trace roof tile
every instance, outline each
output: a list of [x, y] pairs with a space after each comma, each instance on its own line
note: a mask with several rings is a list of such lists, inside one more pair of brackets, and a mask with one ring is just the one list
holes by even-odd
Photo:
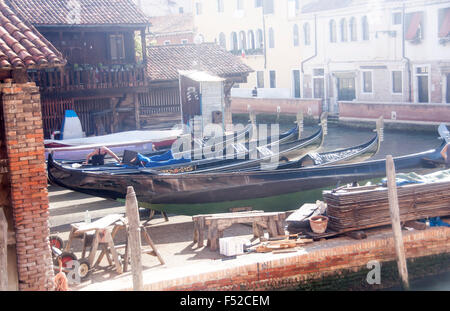
[[177, 80], [179, 76], [178, 70], [199, 70], [208, 72], [221, 77], [225, 77], [233, 75], [253, 72], [253, 70], [242, 62], [239, 57], [232, 54], [221, 47], [214, 43], [203, 43], [201, 44], [167, 45], [163, 46], [152, 46], [148, 48], [148, 68], [147, 73], [149, 77], [150, 81], [164, 81]]
[[20, 20], [10, 8], [6, 4], [3, 0], [0, 0], [0, 69], [26, 68], [31, 67], [52, 66], [63, 65], [65, 62], [60, 53], [45, 39], [32, 26], [28, 26]]
[[[149, 18], [139, 10], [132, 0], [79, 0], [75, 1], [71, 0], [6, 0], [9, 5], [22, 17], [34, 25], [72, 25], [76, 24], [83, 25], [116, 25], [121, 24], [140, 25], [149, 24]], [[79, 7], [79, 14], [76, 12]]]

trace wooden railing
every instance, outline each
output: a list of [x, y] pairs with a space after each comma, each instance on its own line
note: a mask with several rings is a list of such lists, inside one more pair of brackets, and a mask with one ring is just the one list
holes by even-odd
[[114, 65], [109, 67], [101, 66], [96, 67], [92, 66], [86, 67], [79, 67], [67, 66], [62, 69], [33, 71], [29, 72], [30, 78], [33, 81], [39, 86], [42, 92], [63, 92], [80, 90], [118, 88], [146, 86], [145, 68], [141, 66]]

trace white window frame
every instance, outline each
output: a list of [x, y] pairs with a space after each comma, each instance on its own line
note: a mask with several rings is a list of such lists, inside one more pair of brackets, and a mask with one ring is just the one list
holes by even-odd
[[414, 103], [425, 104], [427, 103], [419, 103], [418, 84], [418, 77], [421, 76], [425, 76], [425, 74], [417, 74], [417, 68], [423, 67], [427, 67], [428, 84], [428, 104], [431, 103], [431, 65], [429, 64], [418, 64], [413, 66], [414, 79], [413, 79], [414, 99]]
[[[314, 68], [313, 67], [311, 77], [312, 75], [312, 82], [311, 80], [312, 86], [312, 98], [316, 99], [315, 94], [315, 88], [314, 79], [319, 78], [323, 79], [324, 85], [324, 96], [323, 100], [325, 97], [325, 68]], [[323, 75], [315, 75], [315, 70], [323, 70]], [[317, 99], [321, 99], [323, 98], [319, 98]]]
[[[399, 96], [404, 94], [404, 70], [400, 69], [400, 70], [391, 69], [393, 70], [390, 70], [390, 83], [391, 95]], [[401, 92], [396, 93], [395, 91], [394, 93], [394, 87], [393, 82], [394, 84], [393, 73], [396, 72], [400, 72], [401, 74]]]
[[[372, 70], [361, 70], [360, 73], [361, 73], [361, 77], [360, 81], [361, 85], [361, 94], [373, 94], [374, 92], [374, 71]], [[364, 89], [365, 84], [364, 77], [364, 73], [367, 73], [365, 72], [370, 72], [371, 76], [371, 92], [366, 92]]]

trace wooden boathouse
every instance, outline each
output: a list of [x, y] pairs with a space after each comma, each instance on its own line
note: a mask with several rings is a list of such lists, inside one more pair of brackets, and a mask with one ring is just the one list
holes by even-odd
[[146, 91], [146, 55], [145, 51], [146, 41], [145, 33], [150, 24], [148, 19], [134, 4], [131, 0], [78, 0], [79, 7], [71, 5], [66, 1], [7, 0], [8, 4], [25, 20], [30, 23], [58, 49], [62, 52], [67, 60], [67, 65], [63, 68], [34, 69], [28, 71], [29, 76], [40, 88], [42, 96], [42, 109], [45, 137], [49, 137], [52, 132], [60, 130], [65, 109], [71, 109], [76, 111], [81, 120], [83, 129], [87, 135], [103, 134], [139, 128], [139, 108], [137, 98], [138, 94]]

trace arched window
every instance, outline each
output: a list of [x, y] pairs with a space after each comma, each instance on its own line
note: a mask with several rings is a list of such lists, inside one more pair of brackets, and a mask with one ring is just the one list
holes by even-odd
[[309, 46], [311, 41], [310, 36], [310, 28], [309, 23], [305, 23], [303, 26], [304, 38], [304, 43], [307, 47], [308, 44]]
[[260, 29], [257, 30], [256, 41], [256, 48], [258, 49], [262, 49], [264, 45], [263, 33], [264, 32]]
[[219, 36], [219, 45], [225, 49], [226, 49], [226, 37], [224, 33], [220, 33]]
[[246, 50], [247, 48], [246, 33], [243, 31], [242, 30], [239, 34], [239, 49], [242, 50]]
[[230, 50], [234, 50], [232, 51], [238, 50], [238, 40], [236, 32], [232, 32], [231, 34], [230, 45]]
[[293, 44], [295, 47], [299, 46], [299, 29], [297, 24], [296, 23], [293, 27]]
[[336, 22], [334, 20], [330, 20], [329, 24], [330, 32], [330, 42], [335, 42], [337, 41], [336, 30]]
[[253, 50], [254, 48], [255, 50], [255, 38], [253, 30], [249, 30], [248, 33], [248, 37], [247, 35], [248, 41], [248, 48]]
[[362, 39], [365, 40], [369, 40], [369, 27], [368, 20], [366, 16], [363, 16], [362, 19]]
[[341, 38], [341, 42], [346, 42], [348, 39], [347, 22], [345, 18], [343, 19], [341, 19], [340, 24]]
[[357, 32], [356, 21], [354, 17], [352, 17], [349, 22], [350, 34], [350, 40], [353, 41], [357, 41]]
[[270, 27], [268, 32], [269, 34], [268, 33], [269, 39], [269, 48], [274, 48], [275, 44], [274, 31], [272, 27]]

